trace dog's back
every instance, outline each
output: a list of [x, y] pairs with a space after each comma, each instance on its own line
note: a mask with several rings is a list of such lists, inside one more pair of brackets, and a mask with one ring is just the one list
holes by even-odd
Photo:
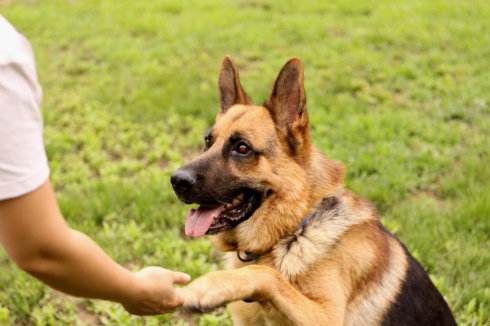
[[[365, 275], [359, 277], [363, 285], [352, 291], [351, 296], [355, 298], [348, 303], [345, 324], [350, 325], [416, 326], [421, 325], [441, 325], [448, 326], [456, 324], [448, 305], [423, 268], [396, 236], [389, 232], [379, 221], [378, 213], [368, 201], [358, 198], [354, 193], [344, 192], [339, 200], [347, 206], [343, 211], [349, 221], [358, 221], [358, 215], [366, 214], [375, 220], [366, 228], [361, 224], [353, 223], [352, 227], [361, 226], [359, 230], [354, 237], [356, 242], [365, 242], [367, 251], [373, 242], [378, 242], [378, 248], [385, 252], [378, 252], [377, 256], [384, 256], [384, 259], [378, 259], [374, 262], [373, 271], [367, 271]], [[372, 278], [373, 272], [380, 276]]]
[[[407, 258], [408, 266], [400, 291], [384, 317], [382, 326], [408, 325], [406, 326], [427, 325], [441, 326], [457, 325], [446, 302], [430, 279], [427, 273], [418, 261], [413, 257], [402, 243], [397, 240], [403, 248]], [[383, 230], [389, 236], [394, 237], [388, 230]]]

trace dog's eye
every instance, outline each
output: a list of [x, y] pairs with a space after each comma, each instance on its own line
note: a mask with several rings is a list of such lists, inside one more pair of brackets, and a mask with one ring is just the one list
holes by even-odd
[[240, 142], [236, 144], [233, 150], [233, 152], [239, 155], [244, 156], [250, 153], [251, 152], [251, 148], [245, 143], [244, 142]]

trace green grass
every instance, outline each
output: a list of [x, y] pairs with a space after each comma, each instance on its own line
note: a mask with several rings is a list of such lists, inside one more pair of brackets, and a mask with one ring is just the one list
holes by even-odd
[[[33, 43], [44, 93], [45, 138], [52, 174], [62, 211], [71, 225], [89, 234], [118, 261], [134, 268], [156, 264], [198, 275], [219, 267], [219, 258], [206, 240], [188, 241], [181, 237], [185, 207], [177, 201], [167, 181], [171, 172], [200, 148], [202, 135], [217, 111], [216, 79], [220, 60], [229, 53], [241, 68], [243, 85], [257, 102], [264, 100], [281, 65], [294, 55], [304, 60], [310, 114], [315, 143], [330, 157], [344, 161], [347, 167], [347, 186], [376, 203], [387, 226], [397, 233], [428, 271], [452, 307], [461, 325], [490, 325], [490, 5], [485, 1], [184, 1], [29, 1], [0, 5], [0, 11]], [[184, 323], [178, 316], [139, 318], [130, 316], [118, 305], [106, 302], [66, 299], [20, 271], [0, 252], [0, 323], [45, 325], [64, 324], [150, 325]], [[218, 325], [230, 323], [226, 314], [218, 313], [196, 319], [198, 325]]]

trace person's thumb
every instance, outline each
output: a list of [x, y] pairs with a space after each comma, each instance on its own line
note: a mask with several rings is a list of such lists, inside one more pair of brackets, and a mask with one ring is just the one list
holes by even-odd
[[183, 285], [189, 283], [191, 279], [191, 276], [185, 273], [179, 272], [173, 272], [172, 275], [173, 283]]

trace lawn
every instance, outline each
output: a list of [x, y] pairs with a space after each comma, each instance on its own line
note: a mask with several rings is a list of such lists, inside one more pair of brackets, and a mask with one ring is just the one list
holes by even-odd
[[[213, 1], [131, 1], [127, 0], [79, 1], [0, 1], [0, 12], [30, 39], [36, 54], [40, 80], [44, 89], [45, 140], [52, 173], [62, 211], [70, 224], [91, 236], [118, 261], [132, 268], [155, 264], [197, 275], [219, 268], [219, 257], [207, 240], [186, 240], [182, 234], [185, 207], [174, 196], [169, 183], [169, 174], [201, 149], [204, 131], [211, 124], [218, 107], [216, 80], [221, 57], [229, 53], [240, 67], [244, 86], [258, 104], [267, 97], [278, 69], [289, 58], [296, 55], [303, 60], [314, 141], [329, 157], [342, 160], [347, 166], [347, 186], [375, 203], [389, 229], [396, 232], [427, 270], [452, 307], [460, 325], [490, 325], [490, 4], [486, 1]], [[49, 289], [14, 266], [0, 250], [0, 324], [40, 325], [79, 324], [125, 325], [184, 324], [191, 318], [177, 314], [150, 318], [131, 317], [117, 304], [69, 298]], [[194, 318], [197, 325], [225, 325], [230, 323], [225, 311]]]

